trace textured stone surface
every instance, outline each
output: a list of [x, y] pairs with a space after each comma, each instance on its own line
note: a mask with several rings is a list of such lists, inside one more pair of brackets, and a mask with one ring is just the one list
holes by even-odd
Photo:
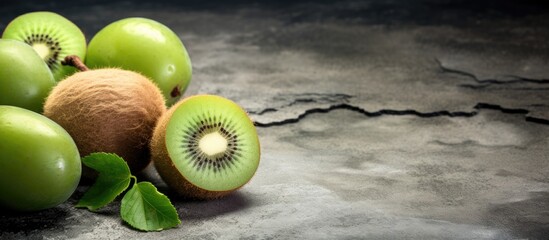
[[44, 212], [20, 214], [1, 213], [0, 239], [161, 239], [278, 238], [334, 239], [353, 238], [386, 239], [543, 239], [549, 234], [549, 128], [548, 97], [549, 85], [549, 35], [547, 6], [533, 1], [394, 1], [282, 2], [189, 2], [185, 4], [164, 2], [90, 1], [81, 2], [7, 3], [0, 11], [0, 29], [22, 12], [47, 9], [61, 13], [82, 27], [88, 38], [108, 23], [123, 17], [138, 16], [153, 18], [173, 28], [185, 43], [193, 62], [193, 79], [186, 95], [202, 93], [218, 94], [233, 99], [247, 109], [257, 125], [262, 145], [262, 162], [254, 179], [239, 191], [224, 199], [200, 202], [179, 199], [165, 187], [151, 166], [141, 179], [153, 181], [172, 198], [183, 222], [178, 228], [154, 233], [136, 232], [120, 221], [117, 201], [98, 213], [72, 208], [85, 189], [81, 187], [67, 203]]

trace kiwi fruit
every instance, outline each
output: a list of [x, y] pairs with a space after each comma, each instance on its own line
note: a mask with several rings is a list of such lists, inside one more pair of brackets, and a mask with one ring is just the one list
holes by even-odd
[[86, 50], [86, 40], [82, 31], [72, 22], [59, 14], [41, 11], [28, 13], [19, 16], [14, 19], [8, 24], [3, 33], [2, 38], [22, 41], [33, 47], [46, 63], [50, 69], [56, 81], [59, 81], [69, 75], [74, 73], [75, 69], [69, 66], [64, 66], [60, 63], [67, 55], [76, 55], [83, 59], [85, 58]]
[[159, 120], [154, 130], [151, 142], [151, 155], [156, 169], [166, 184], [182, 196], [197, 199], [215, 199], [226, 195], [245, 185], [253, 176], [258, 168], [260, 157], [260, 146], [255, 126], [243, 109], [231, 100], [216, 95], [195, 95], [184, 99], [172, 106]]
[[[104, 152], [115, 153], [125, 159], [134, 175], [145, 168], [150, 162], [149, 143], [154, 128], [158, 119], [166, 110], [164, 97], [157, 86], [147, 78], [133, 71], [106, 68], [75, 73], [57, 84], [46, 99], [44, 107], [44, 115], [61, 125], [74, 139], [82, 156], [97, 152]], [[92, 179], [96, 176], [94, 171], [84, 168], [83, 175], [88, 179]]]

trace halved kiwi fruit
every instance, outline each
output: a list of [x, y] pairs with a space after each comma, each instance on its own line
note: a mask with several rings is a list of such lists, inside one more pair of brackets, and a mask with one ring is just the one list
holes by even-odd
[[246, 184], [252, 177], [256, 171], [259, 164], [260, 154], [259, 142], [255, 126], [243, 109], [231, 100], [216, 95], [197, 95], [186, 98], [170, 108], [159, 120], [155, 128], [151, 142], [151, 155], [156, 168], [163, 180], [181, 195], [189, 198], [206, 199], [218, 198], [224, 196]]
[[76, 55], [84, 59], [86, 51], [86, 42], [84, 34], [74, 23], [60, 15], [52, 12], [31, 12], [19, 16], [10, 22], [5, 29], [1, 38], [8, 39], [12, 39], [25, 42], [33, 47], [46, 63], [57, 81], [61, 80], [70, 74], [74, 73], [75, 69], [69, 66], [62, 66], [61, 61], [68, 55]]

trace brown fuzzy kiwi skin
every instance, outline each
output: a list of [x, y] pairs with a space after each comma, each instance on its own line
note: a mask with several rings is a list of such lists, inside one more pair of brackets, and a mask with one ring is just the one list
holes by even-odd
[[161, 116], [154, 130], [150, 145], [152, 160], [157, 171], [166, 184], [181, 196], [191, 199], [206, 200], [217, 199], [225, 196], [237, 190], [246, 184], [234, 189], [225, 191], [211, 191], [199, 188], [191, 183], [183, 176], [179, 172], [170, 157], [166, 145], [166, 132], [167, 126], [171, 117], [179, 105], [192, 98], [200, 96], [199, 94], [183, 99], [168, 109], [168, 111]]
[[[60, 82], [57, 86], [53, 88], [44, 105], [44, 115], [61, 125], [74, 139], [82, 156], [95, 152], [104, 152], [115, 153], [125, 159], [134, 174], [144, 169], [150, 162], [149, 142], [155, 125], [158, 119], [166, 110], [164, 97], [158, 87], [150, 80], [140, 74], [131, 71], [111, 68], [85, 71], [76, 73]], [[94, 172], [89, 169], [82, 174], [88, 178], [94, 178]]]

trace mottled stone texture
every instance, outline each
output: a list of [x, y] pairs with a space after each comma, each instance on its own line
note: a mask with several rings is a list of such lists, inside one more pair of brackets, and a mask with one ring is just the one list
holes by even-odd
[[0, 239], [235, 239], [349, 239], [546, 239], [549, 234], [549, 66], [549, 7], [538, 1], [406, 0], [376, 1], [257, 1], [193, 1], [189, 2], [89, 1], [7, 2], [0, 10], [0, 30], [15, 16], [28, 11], [47, 10], [59, 12], [80, 25], [89, 39], [103, 26], [122, 17], [139, 16], [156, 19], [176, 31], [184, 42], [192, 58], [194, 75], [186, 96], [201, 93], [218, 94], [232, 99], [247, 109], [258, 127], [263, 154], [258, 172], [248, 185], [226, 198], [213, 201], [190, 201], [177, 198], [160, 180], [152, 166], [140, 179], [152, 181], [171, 197], [183, 222], [178, 228], [155, 233], [144, 233], [132, 230], [119, 219], [118, 201], [95, 214], [72, 207], [86, 188], [82, 186], [66, 204], [42, 212], [21, 214], [3, 213], [0, 219]]

